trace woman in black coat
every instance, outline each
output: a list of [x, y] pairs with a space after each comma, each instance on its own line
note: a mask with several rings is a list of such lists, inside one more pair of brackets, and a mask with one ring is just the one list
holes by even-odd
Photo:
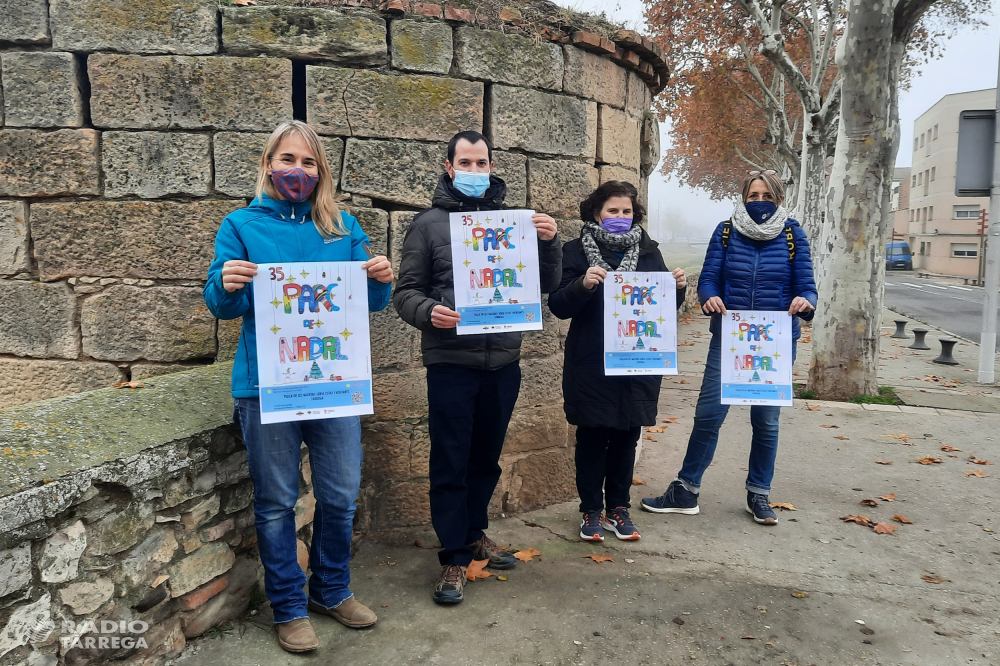
[[[563, 271], [560, 287], [549, 295], [549, 308], [559, 319], [572, 319], [566, 342], [563, 381], [564, 407], [569, 424], [576, 425], [576, 479], [583, 515], [580, 536], [587, 541], [603, 541], [603, 529], [611, 529], [621, 540], [638, 540], [640, 536], [629, 516], [629, 499], [636, 447], [643, 425], [655, 425], [661, 376], [608, 376], [604, 375], [603, 283], [608, 271], [668, 272], [657, 245], [640, 225], [645, 213], [633, 184], [608, 180], [579, 205], [584, 226], [580, 238], [566, 243], [563, 248]], [[684, 303], [686, 280], [683, 269], [674, 269], [678, 307]]]

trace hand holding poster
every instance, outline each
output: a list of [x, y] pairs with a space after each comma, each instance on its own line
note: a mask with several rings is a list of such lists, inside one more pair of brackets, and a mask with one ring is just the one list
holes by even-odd
[[367, 276], [360, 262], [287, 262], [279, 264], [259, 264], [253, 287], [257, 357], [262, 424], [337, 417], [373, 413], [372, 398]]
[[676, 307], [676, 283], [672, 274], [667, 272], [614, 272], [607, 275], [604, 283], [605, 375], [620, 375], [641, 374], [660, 375], [677, 374]]
[[722, 337], [721, 370], [722, 404], [739, 405], [765, 405], [792, 406], [792, 338], [793, 332], [791, 316], [786, 312], [729, 310], [722, 318]]
[[542, 321], [537, 234], [531, 218], [534, 210], [493, 210], [450, 214], [450, 223], [455, 301], [455, 309], [462, 317], [455, 333], [462, 335], [542, 329]]

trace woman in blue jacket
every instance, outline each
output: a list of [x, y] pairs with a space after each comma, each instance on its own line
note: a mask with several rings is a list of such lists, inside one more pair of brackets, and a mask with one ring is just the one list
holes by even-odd
[[[677, 513], [691, 515], [699, 513], [698, 499], [703, 475], [713, 460], [720, 430], [730, 406], [721, 404], [721, 317], [729, 308], [747, 310], [787, 310], [793, 317], [793, 361], [800, 332], [799, 318], [808, 321], [812, 319], [817, 300], [808, 239], [796, 220], [790, 219], [782, 205], [784, 194], [782, 183], [774, 171], [752, 171], [742, 186], [742, 205], [736, 207], [732, 220], [721, 223], [713, 234], [698, 283], [698, 292], [703, 311], [712, 315], [710, 330], [712, 337], [694, 423], [682, 469], [662, 496], [642, 499], [643, 509], [659, 513]], [[768, 500], [777, 452], [780, 406], [752, 406], [750, 419], [753, 431], [746, 484], [747, 510], [758, 524], [775, 525], [777, 520]]]
[[[272, 608], [280, 645], [288, 651], [301, 652], [319, 647], [306, 610], [328, 615], [353, 628], [372, 626], [378, 617], [355, 599], [349, 589], [352, 527], [360, 483], [362, 454], [360, 421], [358, 416], [262, 425], [260, 419], [252, 281], [259, 263], [321, 261], [366, 261], [370, 311], [382, 310], [388, 304], [393, 276], [391, 265], [384, 256], [368, 257], [364, 247], [369, 239], [355, 218], [339, 210], [333, 198], [335, 187], [322, 143], [316, 133], [305, 123], [294, 121], [280, 124], [269, 137], [259, 163], [256, 197], [248, 207], [229, 214], [219, 229], [204, 295], [208, 307], [218, 319], [244, 318], [232, 376], [232, 393], [235, 399], [234, 419], [239, 423], [247, 449], [250, 474], [255, 486], [254, 510], [259, 550], [265, 573], [265, 589]], [[309, 561], [311, 572], [308, 599], [304, 591], [305, 575], [298, 562], [294, 508], [299, 496], [300, 443], [308, 445], [316, 503]]]

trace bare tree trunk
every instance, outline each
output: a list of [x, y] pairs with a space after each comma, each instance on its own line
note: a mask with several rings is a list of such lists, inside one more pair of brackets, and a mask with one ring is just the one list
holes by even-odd
[[813, 251], [819, 257], [816, 275], [820, 302], [813, 329], [813, 353], [810, 374], [810, 386], [826, 399], [844, 400], [859, 394], [875, 395], [877, 388], [878, 351], [883, 300], [884, 270], [883, 241], [886, 225], [892, 165], [898, 145], [898, 121], [892, 118], [896, 101], [895, 88], [898, 81], [898, 66], [892, 62], [894, 3], [849, 0], [847, 30], [838, 47], [837, 60], [843, 82], [839, 130], [828, 198], [829, 218]]
[[[827, 145], [814, 130], [808, 129], [803, 132], [801, 170], [798, 180], [799, 184], [798, 199], [796, 210], [797, 218], [812, 244], [818, 240], [827, 206], [826, 197], [827, 193], [826, 172]], [[806, 114], [806, 128], [811, 126], [809, 114]]]

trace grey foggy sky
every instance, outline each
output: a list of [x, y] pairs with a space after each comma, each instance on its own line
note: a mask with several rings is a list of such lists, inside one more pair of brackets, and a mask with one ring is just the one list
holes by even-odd
[[[900, 96], [900, 114], [902, 134], [896, 165], [909, 167], [912, 154], [906, 147], [912, 144], [913, 121], [944, 95], [954, 93], [995, 87], [1000, 49], [1000, 22], [997, 18], [1000, 0], [994, 0], [993, 15], [988, 17], [989, 28], [972, 33], [960, 34], [945, 44], [944, 57], [921, 67], [921, 73], [914, 80], [910, 90]], [[680, 186], [675, 180], [667, 181], [657, 171], [649, 179], [650, 229], [657, 236], [657, 221], [668, 217], [685, 220], [697, 225], [707, 237], [718, 222], [728, 217], [732, 209], [732, 203], [712, 201], [706, 191]], [[632, 28], [645, 32], [645, 24], [642, 17], [643, 5], [641, 0], [554, 0], [560, 5], [580, 11], [601, 13]], [[666, 150], [670, 140], [669, 123], [661, 123], [661, 149]]]

